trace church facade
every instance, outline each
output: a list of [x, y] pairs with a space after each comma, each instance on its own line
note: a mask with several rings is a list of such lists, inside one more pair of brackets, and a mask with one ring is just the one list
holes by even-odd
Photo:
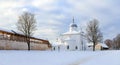
[[72, 50], [70, 51], [79, 50], [85, 50], [86, 47], [85, 42], [86, 42], [84, 38], [83, 40], [84, 35], [83, 37], [84, 34], [78, 30], [78, 28], [77, 23], [76, 25], [73, 18], [73, 22], [69, 25], [69, 30], [61, 35], [60, 36], [57, 40], [57, 42], [55, 42], [59, 45], [54, 46], [53, 49], [56, 50], [54, 49], [61, 50]]

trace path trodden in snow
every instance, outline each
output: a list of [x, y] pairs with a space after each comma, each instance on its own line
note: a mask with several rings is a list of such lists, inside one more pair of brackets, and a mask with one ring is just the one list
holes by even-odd
[[84, 58], [73, 63], [69, 64], [70, 65], [79, 65], [85, 62], [91, 60], [89, 59], [93, 58], [91, 55], [90, 57]]
[[119, 63], [120, 57], [120, 51], [105, 51], [101, 52], [98, 52], [100, 53], [93, 56], [88, 57], [78, 60], [73, 63], [69, 64], [70, 65], [120, 65], [120, 61]]
[[81, 58], [78, 60], [68, 65], [81, 65], [82, 63], [86, 63], [86, 62], [91, 60], [92, 59], [97, 58], [95, 57], [106, 55], [106, 53], [100, 52], [96, 51], [98, 52], [93, 52], [93, 54], [92, 55], [87, 57]]
[[[78, 64], [81, 65], [120, 65], [120, 51], [108, 51], [106, 52], [102, 53], [105, 55], [98, 56], [99, 57], [96, 56], [95, 58], [88, 61], [82, 64]], [[104, 53], [107, 53], [105, 54]]]

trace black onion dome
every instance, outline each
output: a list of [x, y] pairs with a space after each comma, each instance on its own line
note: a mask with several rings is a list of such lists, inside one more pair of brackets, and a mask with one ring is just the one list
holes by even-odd
[[77, 27], [77, 26], [74, 22], [74, 16], [73, 18], [73, 23], [69, 26], [73, 27]]
[[77, 25], [73, 23], [72, 25], [71, 23], [71, 27], [77, 27]]

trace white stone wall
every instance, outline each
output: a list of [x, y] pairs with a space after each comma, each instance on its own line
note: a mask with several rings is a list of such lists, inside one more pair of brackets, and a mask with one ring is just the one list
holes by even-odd
[[[66, 48], [61, 47], [61, 49], [68, 50], [72, 50], [70, 51], [74, 50], [81, 50], [81, 45], [80, 34], [74, 34], [72, 35], [62, 35], [64, 36], [60, 38], [63, 38], [59, 41], [64, 41], [64, 43], [62, 43], [62, 47], [63, 46]], [[68, 45], [69, 47], [69, 49], [65, 49], [67, 48]], [[76, 48], [77, 46], [77, 49]]]

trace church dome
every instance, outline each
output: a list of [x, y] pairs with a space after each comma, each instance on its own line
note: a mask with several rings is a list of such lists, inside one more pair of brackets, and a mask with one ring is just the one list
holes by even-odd
[[73, 20], [73, 21], [70, 25], [70, 27], [77, 27], [77, 26], [74, 21], [74, 17]]
[[73, 23], [69, 26], [73, 27], [77, 27], [78, 26], [74, 23]]

